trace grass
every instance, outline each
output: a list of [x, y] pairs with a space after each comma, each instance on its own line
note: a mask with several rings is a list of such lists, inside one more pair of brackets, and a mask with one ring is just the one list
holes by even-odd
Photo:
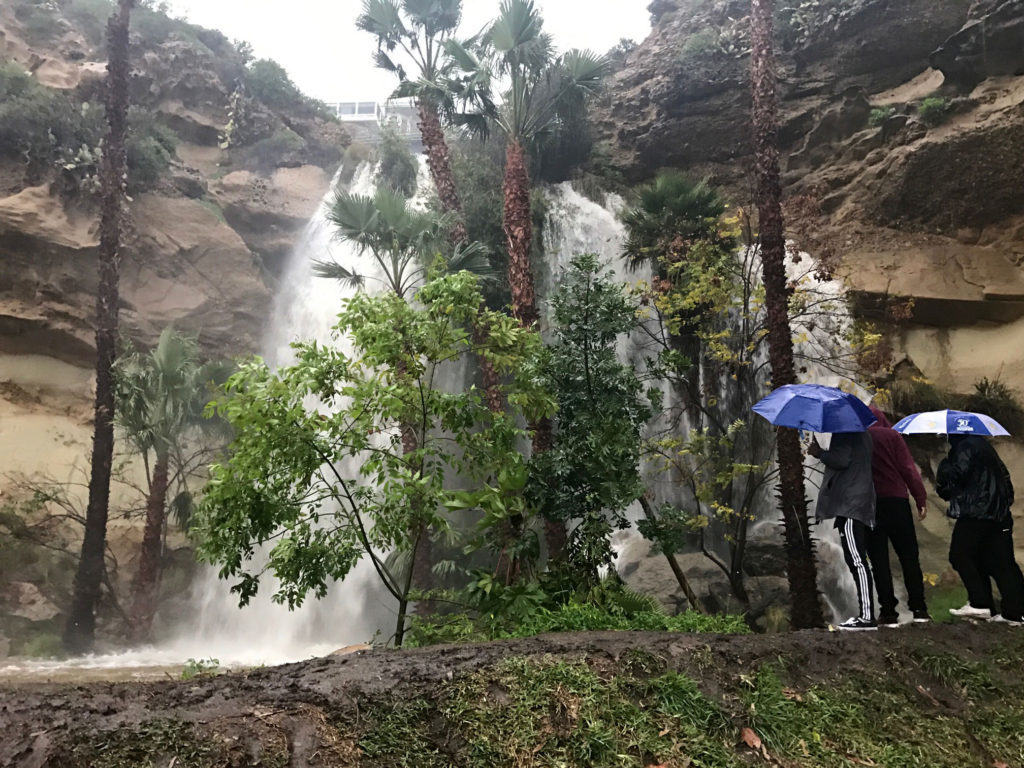
[[475, 618], [463, 613], [434, 616], [414, 619], [407, 641], [408, 647], [419, 647], [441, 643], [462, 642], [481, 642], [493, 640], [528, 637], [547, 633], [593, 631], [658, 631], [721, 634], [745, 634], [750, 631], [742, 617], [733, 615], [707, 615], [692, 611], [673, 616], [652, 610], [619, 612], [587, 603], [570, 603], [554, 609], [541, 609], [520, 621], [495, 625], [490, 623], [487, 617]]
[[[416, 696], [403, 691], [361, 696], [356, 715], [344, 708], [315, 723], [324, 745], [318, 765], [346, 768], [363, 765], [385, 768], [648, 768], [655, 766], [731, 768], [754, 765], [782, 765], [791, 768], [987, 768], [1024, 765], [1024, 685], [1018, 673], [1024, 649], [1024, 635], [996, 647], [988, 655], [937, 648], [925, 641], [888, 650], [881, 675], [870, 666], [836, 664], [832, 672], [809, 672], [802, 661], [786, 657], [754, 668], [714, 664], [714, 659], [661, 657], [642, 648], [629, 649], [616, 659], [596, 655], [587, 660], [512, 657], [455, 678], [416, 681]], [[71, 768], [146, 768], [173, 765], [208, 768], [242, 764], [281, 766], [290, 764], [285, 730], [271, 720], [229, 718], [224, 721], [194, 725], [172, 720], [157, 720], [104, 733], [72, 733], [63, 762]]]

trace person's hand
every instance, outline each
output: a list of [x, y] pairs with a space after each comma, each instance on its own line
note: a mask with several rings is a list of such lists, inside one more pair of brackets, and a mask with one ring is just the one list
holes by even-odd
[[927, 506], [920, 506], [918, 509], [918, 517], [920, 521], [924, 521], [927, 515]]
[[820, 458], [824, 451], [824, 450], [817, 441], [817, 437], [814, 437], [809, 445], [807, 450], [808, 454], [816, 458]]

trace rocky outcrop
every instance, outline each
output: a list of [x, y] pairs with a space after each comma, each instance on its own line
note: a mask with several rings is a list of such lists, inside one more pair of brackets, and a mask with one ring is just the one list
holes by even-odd
[[[1024, 71], [1024, 4], [1018, 0], [911, 0], [899, 3], [871, 0], [837, 3], [822, 1], [801, 4], [801, 12], [778, 17], [782, 159], [788, 194], [815, 198], [826, 215], [822, 225], [844, 265], [841, 270], [863, 314], [884, 323], [884, 308], [893, 296], [914, 298], [914, 315], [898, 333], [904, 341], [938, 328], [950, 351], [963, 346], [956, 340], [984, 328], [1014, 328], [1024, 317]], [[710, 175], [743, 202], [749, 197], [749, 104], [747, 96], [746, 3], [723, 0], [663, 0], [657, 4], [655, 28], [613, 80], [598, 119], [612, 158], [630, 178], [648, 178], [665, 165]], [[949, 381], [949, 365], [940, 365], [933, 334], [929, 343], [913, 345], [927, 363], [919, 367], [930, 378]], [[1001, 345], [993, 358], [1007, 361], [998, 373], [994, 364], [985, 375], [1024, 379], [1011, 373], [1024, 365], [1021, 352]], [[957, 389], [969, 391], [973, 383], [956, 376]]]

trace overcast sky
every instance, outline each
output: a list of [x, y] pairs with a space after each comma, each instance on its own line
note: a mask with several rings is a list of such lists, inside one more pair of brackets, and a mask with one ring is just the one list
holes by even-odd
[[[232, 39], [246, 40], [253, 45], [257, 56], [273, 58], [285, 66], [298, 86], [310, 95], [326, 101], [381, 99], [389, 95], [395, 84], [391, 74], [374, 69], [371, 59], [375, 46], [371, 36], [356, 29], [353, 23], [362, 5], [361, 0], [170, 0], [173, 11], [195, 23], [220, 30]], [[583, 47], [603, 53], [624, 37], [642, 40], [649, 31], [648, 0], [536, 0], [545, 17], [545, 28], [553, 34], [560, 48]], [[500, 0], [464, 0], [464, 31], [475, 32], [495, 15]]]

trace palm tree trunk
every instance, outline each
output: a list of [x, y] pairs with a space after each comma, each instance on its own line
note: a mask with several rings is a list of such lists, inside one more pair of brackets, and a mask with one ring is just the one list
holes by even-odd
[[[452, 231], [452, 241], [455, 245], [468, 241], [468, 233], [462, 217], [462, 208], [451, 164], [450, 152], [436, 107], [425, 100], [420, 100], [418, 106], [420, 117], [419, 127], [427, 157], [428, 167], [444, 211], [455, 214], [457, 218]], [[504, 411], [504, 405], [499, 386], [500, 380], [492, 363], [483, 355], [478, 356], [488, 408], [495, 413]], [[475, 324], [472, 330], [474, 343], [482, 343], [482, 330]]]
[[100, 170], [101, 196], [100, 246], [98, 256], [96, 397], [94, 412], [94, 429], [89, 493], [83, 542], [64, 637], [65, 648], [72, 653], [83, 653], [92, 649], [95, 632], [95, 608], [99, 599], [105, 565], [104, 558], [114, 440], [113, 421], [115, 404], [112, 367], [115, 360], [118, 340], [119, 260], [126, 167], [125, 139], [129, 96], [129, 22], [134, 0], [119, 0], [118, 7], [108, 21], [107, 39], [108, 51], [106, 109], [108, 128]]
[[532, 243], [532, 222], [530, 200], [530, 180], [524, 149], [518, 140], [512, 140], [507, 147], [503, 192], [504, 199], [503, 226], [507, 240], [509, 256], [509, 281], [511, 292], [513, 313], [524, 327], [532, 326], [539, 318], [536, 300], [535, 286], [530, 259]]
[[[790, 294], [785, 269], [785, 242], [781, 206], [781, 188], [777, 136], [776, 76], [773, 45], [773, 0], [752, 0], [751, 22], [753, 121], [760, 245], [762, 262], [772, 383], [774, 388], [796, 382], [791, 331], [788, 312]], [[823, 626], [824, 621], [817, 586], [816, 566], [804, 485], [802, 452], [796, 430], [783, 428], [778, 431], [777, 449], [780, 472], [779, 498], [782, 510], [787, 558], [787, 571], [792, 607], [791, 621], [795, 628]]]
[[419, 127], [427, 158], [428, 167], [444, 211], [456, 214], [459, 217], [453, 228], [453, 239], [456, 244], [467, 240], [467, 232], [462, 217], [462, 208], [451, 166], [450, 153], [436, 106], [428, 101], [422, 99], [417, 103], [420, 117]]
[[[511, 291], [513, 313], [523, 327], [532, 327], [539, 320], [534, 279], [531, 262], [532, 236], [532, 220], [530, 200], [530, 179], [524, 150], [518, 139], [514, 139], [507, 146], [503, 194], [504, 201], [503, 224], [509, 250], [509, 282]], [[566, 557], [567, 535], [564, 523], [557, 520], [545, 520], [545, 535], [549, 560], [557, 563]], [[553, 443], [552, 426], [549, 418], [530, 425], [533, 435], [533, 455], [537, 455], [550, 449]]]
[[149, 639], [156, 610], [158, 592], [162, 569], [162, 535], [165, 527], [167, 494], [169, 485], [169, 458], [165, 452], [157, 455], [147, 500], [145, 529], [141, 546], [139, 567], [133, 585], [133, 597], [129, 615], [131, 635], [133, 642], [142, 642]]

